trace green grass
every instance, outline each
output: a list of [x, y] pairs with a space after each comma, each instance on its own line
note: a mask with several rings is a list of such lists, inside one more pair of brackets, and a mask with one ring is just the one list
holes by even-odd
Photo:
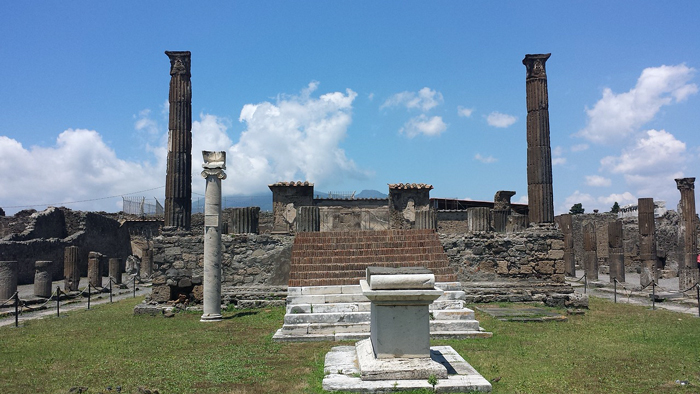
[[[96, 307], [92, 310], [64, 313], [61, 318], [28, 321], [20, 328], [0, 327], [0, 393], [66, 393], [73, 386], [89, 386], [89, 393], [99, 393], [108, 386], [122, 386], [125, 393], [135, 393], [138, 386], [169, 393], [321, 393], [324, 354], [338, 343], [274, 343], [270, 336], [282, 325], [283, 308], [225, 312], [225, 321], [218, 323], [200, 323], [198, 313], [181, 313], [172, 318], [133, 316], [132, 310], [139, 298]], [[610, 302], [592, 298], [590, 311], [584, 316], [571, 316], [567, 322], [530, 323], [503, 322], [477, 312], [481, 325], [495, 335], [491, 339], [438, 341], [433, 343], [451, 345], [487, 379], [501, 378], [493, 386], [493, 393], [693, 393], [700, 391], [700, 319], [687, 315]], [[674, 382], [678, 379], [690, 381], [691, 387], [681, 387]]]

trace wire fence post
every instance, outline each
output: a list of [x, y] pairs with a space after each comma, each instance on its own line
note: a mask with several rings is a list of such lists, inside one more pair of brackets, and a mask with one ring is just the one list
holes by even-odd
[[88, 283], [88, 302], [87, 307], [88, 311], [90, 309], [91, 299], [91, 291], [90, 289], [91, 285], [92, 284]]
[[109, 280], [109, 291], [110, 303], [114, 302], [113, 301], [112, 286], [112, 278], [110, 275]]
[[652, 309], [655, 310], [655, 289], [656, 285], [655, 281], [652, 281]]
[[57, 313], [57, 317], [60, 317], [60, 286], [57, 286], [56, 291], [56, 303]]
[[136, 276], [134, 276], [133, 281], [133, 298], [137, 297], [136, 296]]
[[615, 277], [614, 282], [614, 303], [617, 303], [617, 280]]
[[588, 274], [584, 273], [584, 294], [587, 294], [587, 275]]
[[14, 296], [15, 300], [14, 307], [15, 305], [15, 327], [18, 327], [19, 306], [19, 295], [17, 291]]

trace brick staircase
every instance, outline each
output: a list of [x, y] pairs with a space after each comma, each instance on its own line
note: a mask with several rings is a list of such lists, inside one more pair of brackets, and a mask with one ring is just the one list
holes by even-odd
[[358, 282], [366, 277], [366, 268], [370, 266], [396, 267], [415, 266], [429, 268], [436, 276], [436, 287], [446, 292], [430, 305], [431, 316], [430, 329], [432, 338], [487, 338], [492, 335], [480, 327], [472, 310], [464, 307], [465, 294], [459, 282], [455, 282], [455, 274], [450, 265], [435, 230], [389, 230], [379, 231], [301, 233], [296, 236], [292, 251], [292, 259], [284, 324], [272, 338], [277, 341], [354, 340], [369, 337], [370, 302], [362, 293]]
[[452, 282], [456, 280], [456, 275], [451, 267], [435, 230], [387, 230], [381, 231], [326, 232], [308, 232], [296, 234], [293, 247], [288, 287], [343, 285], [357, 285], [360, 279], [365, 279], [365, 269], [370, 266], [381, 267], [398, 267], [413, 266], [429, 268], [434, 274], [437, 282]]

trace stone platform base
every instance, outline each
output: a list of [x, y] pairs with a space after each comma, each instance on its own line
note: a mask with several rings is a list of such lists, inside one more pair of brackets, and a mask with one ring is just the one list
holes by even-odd
[[[433, 389], [426, 379], [402, 380], [362, 380], [360, 371], [358, 367], [358, 358], [355, 346], [338, 346], [332, 348], [330, 352], [326, 354], [324, 369], [323, 389], [327, 391], [340, 391], [366, 393], [387, 393], [399, 390]], [[443, 365], [447, 370], [449, 376], [445, 379], [439, 379], [435, 387], [435, 392], [441, 393], [450, 392], [469, 392], [473, 391], [490, 392], [492, 388], [491, 384], [473, 368], [450, 346], [432, 346], [431, 351], [432, 360]]]

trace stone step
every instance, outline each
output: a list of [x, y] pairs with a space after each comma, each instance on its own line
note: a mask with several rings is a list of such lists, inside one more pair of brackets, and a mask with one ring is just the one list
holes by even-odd
[[444, 251], [442, 244], [438, 244], [433, 246], [422, 246], [407, 248], [391, 248], [379, 246], [375, 248], [347, 249], [339, 250], [328, 248], [324, 249], [318, 248], [311, 249], [311, 248], [301, 251], [292, 256], [292, 261], [295, 263], [299, 262], [302, 263], [305, 258], [334, 257], [355, 257], [372, 256], [396, 254], [408, 254], [409, 252], [413, 254], [425, 254], [438, 253], [442, 254]]
[[[352, 270], [347, 269], [343, 270], [337, 270], [323, 269], [315, 266], [311, 266], [312, 270], [308, 271], [302, 271], [296, 270], [290, 272], [290, 280], [298, 279], [331, 278], [340, 278], [355, 279], [357, 284], [360, 279], [364, 279], [366, 276], [366, 269]], [[431, 270], [436, 277], [436, 278], [447, 277], [450, 275], [451, 267], [435, 268], [434, 266]], [[379, 266], [376, 264], [369, 264], [366, 266]], [[338, 267], [334, 265], [330, 265], [329, 267], [333, 267], [337, 269]]]
[[429, 262], [438, 263], [445, 262], [449, 263], [449, 259], [444, 252], [436, 253], [413, 253], [409, 250], [405, 254], [392, 249], [391, 253], [387, 253], [379, 255], [349, 256], [342, 256], [334, 253], [328, 256], [307, 256], [293, 257], [292, 266], [319, 265], [323, 264], [327, 265], [331, 264], [335, 265], [344, 264], [364, 264], [387, 263], [397, 262], [401, 263], [422, 262]]
[[[318, 332], [308, 333], [308, 327], [303, 327], [295, 332], [282, 328], [277, 330], [273, 337], [273, 341], [294, 342], [323, 341], [339, 341], [352, 340], [354, 341], [364, 339], [369, 337], [369, 331], [365, 332], [330, 332], [320, 333]], [[491, 338], [493, 334], [480, 328], [477, 330], [455, 331], [433, 331], [431, 328], [430, 339], [476, 339]]]
[[431, 315], [434, 320], [475, 320], [475, 314], [473, 310], [466, 308], [461, 309], [451, 310], [431, 310]]
[[[349, 293], [345, 294], [326, 294], [288, 295], [287, 300], [287, 305], [308, 304], [327, 304], [346, 303], [369, 302], [369, 300], [364, 295], [356, 293]], [[462, 291], [447, 291], [434, 302], [447, 301], [455, 301], [464, 300], [466, 294]]]
[[478, 320], [430, 320], [430, 328], [431, 332], [434, 331], [458, 332], [459, 331], [478, 331], [480, 328]]
[[347, 323], [349, 324], [370, 322], [370, 312], [344, 312], [322, 313], [315, 313], [307, 313], [287, 314], [284, 318], [284, 324], [321, 323], [327, 323], [331, 324], [340, 323]]
[[[369, 312], [371, 308], [371, 302], [339, 302], [337, 303], [320, 303], [315, 304], [303, 303], [287, 304], [286, 309], [286, 314], [324, 313], [335, 313], [358, 312]], [[430, 306], [430, 311], [434, 311], [455, 312], [455, 317], [464, 311], [469, 311], [465, 313], [474, 313], [469, 309], [464, 308], [465, 302], [461, 300], [436, 300]], [[448, 314], [444, 314], [440, 316], [451, 316]], [[449, 319], [440, 317], [443, 320], [451, 320]], [[454, 318], [458, 320], [462, 318]]]

